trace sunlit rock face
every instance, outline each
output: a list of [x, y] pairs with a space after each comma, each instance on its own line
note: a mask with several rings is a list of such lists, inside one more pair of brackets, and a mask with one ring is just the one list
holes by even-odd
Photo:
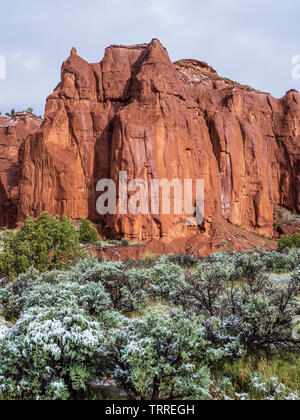
[[0, 115], [0, 227], [14, 227], [17, 221], [17, 211], [19, 196], [20, 171], [19, 158], [19, 149], [24, 142], [28, 135], [36, 130], [41, 126], [42, 120], [29, 112], [21, 112], [16, 114], [11, 118]]
[[[155, 39], [151, 43], [133, 46], [110, 46], [101, 62], [91, 65], [77, 55], [76, 49], [72, 49], [70, 57], [63, 63], [60, 83], [47, 101], [43, 125], [23, 142], [19, 154], [20, 182], [15, 181], [14, 203], [18, 203], [18, 221], [23, 220], [26, 215], [36, 216], [44, 209], [53, 214], [64, 214], [74, 219], [86, 217], [98, 224], [100, 232], [111, 237], [125, 236], [137, 240], [158, 239], [165, 242], [198, 237], [204, 240], [213, 236], [214, 226], [229, 223], [243, 226], [248, 230], [268, 236], [273, 234], [273, 203], [300, 211], [300, 159], [299, 155], [300, 127], [300, 94], [290, 90], [282, 100], [220, 77], [216, 71], [203, 62], [188, 59], [172, 63], [165, 48]], [[127, 171], [129, 180], [137, 178], [149, 181], [153, 179], [203, 179], [205, 183], [205, 208], [204, 221], [201, 226], [189, 226], [185, 223], [186, 215], [113, 215], [102, 217], [96, 213], [96, 183], [103, 178], [110, 178], [118, 182], [119, 171]]]

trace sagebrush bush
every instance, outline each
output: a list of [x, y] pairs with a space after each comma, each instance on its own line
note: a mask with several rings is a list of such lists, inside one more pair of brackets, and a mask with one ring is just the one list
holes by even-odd
[[35, 287], [41, 284], [46, 284], [55, 285], [65, 280], [66, 276], [66, 273], [54, 270], [54, 271], [42, 273], [32, 267], [27, 273], [22, 274], [15, 279], [12, 280], [4, 279], [0, 281], [0, 304], [2, 307], [2, 311], [6, 319], [11, 320], [16, 319], [20, 316], [24, 306], [24, 300], [27, 293]]
[[100, 325], [85, 314], [83, 310], [71, 306], [60, 308], [52, 308], [34, 307], [24, 313], [16, 325], [8, 331], [0, 342], [0, 376], [1, 380], [0, 391], [0, 396], [6, 399], [58, 399], [62, 400], [78, 397], [82, 391], [87, 391], [94, 381], [101, 376], [101, 365], [105, 354], [103, 332]]
[[200, 261], [200, 259], [188, 254], [168, 254], [170, 255], [165, 255], [159, 258], [159, 260], [163, 263], [169, 263], [181, 266], [182, 267], [192, 267], [197, 265]]
[[176, 311], [164, 319], [154, 314], [148, 315], [144, 319], [131, 321], [126, 329], [112, 330], [107, 339], [107, 348], [111, 371], [113, 376], [123, 388], [127, 391], [131, 398], [136, 399], [156, 400], [161, 399], [204, 399], [209, 396], [210, 384], [210, 372], [206, 363], [209, 358], [208, 351], [211, 344], [206, 340], [204, 328], [200, 325], [202, 320], [196, 318], [192, 321], [188, 321], [182, 313]]
[[145, 304], [147, 296], [145, 289], [145, 281], [147, 280], [143, 272], [138, 271], [135, 269], [130, 269], [122, 262], [118, 262], [108, 261], [100, 262], [95, 259], [85, 259], [77, 264], [72, 270], [70, 278], [72, 280], [84, 284], [87, 282], [100, 282], [110, 296], [112, 303], [114, 309], [123, 312], [129, 312], [140, 309]]
[[170, 263], [164, 263], [157, 260], [157, 263], [150, 268], [145, 271], [149, 279], [149, 292], [153, 297], [158, 298], [171, 299], [172, 295], [176, 293], [176, 284], [181, 282], [183, 279], [183, 271], [181, 267], [177, 265]]
[[296, 269], [300, 264], [300, 249], [285, 249], [278, 252], [274, 251], [262, 253], [262, 259], [266, 266], [268, 272], [279, 273], [285, 273], [290, 272]]
[[[65, 271], [42, 272], [34, 268], [12, 280], [6, 277], [0, 281], [0, 305], [7, 319], [20, 319], [11, 329], [0, 328], [0, 399], [80, 399], [86, 395], [92, 395], [95, 382], [114, 378], [129, 397], [136, 399], [200, 399], [216, 397], [227, 398], [230, 382], [225, 376], [215, 381], [211, 373], [227, 363], [239, 362], [246, 356], [270, 355], [274, 352], [284, 354], [297, 348], [297, 344], [292, 337], [295, 315], [299, 312], [300, 278], [299, 250], [267, 253], [257, 250], [240, 253], [220, 253], [202, 260], [172, 256], [161, 257], [148, 263], [131, 261], [126, 263], [85, 258]], [[266, 388], [268, 392], [260, 394], [263, 399], [274, 398], [274, 390], [279, 390], [278, 399], [288, 399], [294, 397], [278, 383], [274, 389], [266, 380], [258, 385]], [[275, 282], [269, 272], [293, 271], [288, 277], [289, 281]], [[248, 394], [235, 399], [259, 398], [249, 383], [246, 390]]]
[[169, 288], [172, 287], [172, 297], [174, 302], [182, 305], [186, 308], [192, 308], [209, 316], [215, 316], [218, 307], [220, 296], [225, 293], [230, 285], [230, 281], [235, 281], [237, 275], [234, 264], [223, 265], [225, 264], [219, 262], [211, 264], [205, 263], [199, 265], [195, 271], [190, 271], [186, 272], [183, 280], [173, 285], [169, 284]]
[[82, 308], [86, 314], [97, 318], [103, 312], [111, 308], [112, 303], [108, 294], [101, 283], [95, 283], [91, 282], [84, 285], [78, 285], [78, 283], [64, 282], [54, 286], [47, 284], [42, 284], [35, 287], [27, 293], [25, 293], [24, 300], [24, 305], [23, 309], [28, 309], [35, 306], [52, 308], [71, 307], [75, 307]]
[[[197, 311], [209, 313], [211, 316], [219, 318], [222, 322], [222, 327], [230, 336], [238, 338], [241, 344], [246, 348], [248, 353], [256, 354], [259, 350], [269, 352], [275, 350], [282, 351], [282, 347], [293, 343], [292, 336], [293, 320], [298, 310], [299, 304], [297, 299], [300, 293], [300, 279], [295, 273], [289, 283], [275, 283], [267, 276], [263, 274], [254, 279], [252, 278], [240, 283], [232, 276], [226, 288], [213, 281], [207, 284], [207, 279], [196, 283], [195, 279], [190, 283], [191, 287], [198, 291], [198, 304], [194, 291], [193, 296], [194, 307]], [[189, 305], [189, 298], [187, 298], [184, 305]], [[215, 290], [221, 292], [216, 295]]]

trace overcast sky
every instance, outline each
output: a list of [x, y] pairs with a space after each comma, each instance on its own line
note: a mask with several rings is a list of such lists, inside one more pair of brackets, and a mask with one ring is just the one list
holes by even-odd
[[6, 80], [0, 80], [0, 109], [3, 113], [13, 108], [19, 111], [32, 106], [37, 114], [44, 114], [45, 99], [53, 90], [59, 81], [61, 64], [68, 56], [72, 46], [77, 47], [79, 55], [91, 62], [96, 62], [102, 59], [105, 47], [114, 44], [132, 44], [148, 42], [153, 38], [159, 38], [167, 49], [173, 61], [184, 58], [193, 58], [206, 61], [216, 69], [220, 75], [271, 93], [276, 97], [282, 97], [291, 87], [300, 90], [300, 80], [294, 80], [291, 75], [292, 57], [300, 54], [300, 0], [294, 0], [141, 0], [15, 0], [11, 2], [1, 2], [0, 11], [0, 55], [6, 58]]

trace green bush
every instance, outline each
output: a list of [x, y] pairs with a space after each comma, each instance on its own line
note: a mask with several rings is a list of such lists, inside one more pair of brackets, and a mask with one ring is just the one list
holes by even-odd
[[98, 233], [96, 228], [92, 226], [90, 222], [86, 219], [82, 219], [79, 229], [80, 242], [85, 243], [94, 243], [98, 241]]
[[128, 247], [130, 244], [130, 242], [125, 238], [124, 237], [121, 241], [121, 246]]
[[278, 247], [279, 249], [294, 248], [300, 248], [300, 232], [298, 232], [293, 235], [288, 235], [281, 238], [278, 242]]
[[53, 269], [61, 269], [66, 267], [71, 263], [82, 257], [83, 253], [80, 247], [79, 238], [77, 232], [69, 219], [65, 217], [52, 217], [46, 212], [41, 214], [39, 219], [27, 218], [19, 231], [9, 231], [5, 232], [3, 238], [4, 246], [3, 251], [0, 255], [0, 274], [8, 276], [15, 276], [21, 273], [26, 273], [32, 266], [40, 271], [45, 271]]

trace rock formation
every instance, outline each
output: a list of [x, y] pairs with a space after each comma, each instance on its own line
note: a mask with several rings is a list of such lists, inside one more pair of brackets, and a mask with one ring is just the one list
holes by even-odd
[[17, 220], [17, 212], [19, 193], [19, 149], [29, 134], [33, 132], [40, 127], [42, 120], [32, 114], [27, 112], [17, 113], [11, 118], [0, 115], [0, 226], [14, 227]]
[[[102, 62], [90, 64], [78, 56], [75, 48], [62, 66], [61, 81], [47, 101], [44, 121], [40, 129], [31, 134], [22, 145], [19, 156], [20, 174], [19, 189], [16, 180], [11, 185], [8, 199], [18, 204], [17, 220], [23, 220], [26, 215], [36, 216], [45, 210], [53, 214], [65, 214], [74, 219], [86, 217], [98, 224], [100, 233], [116, 238], [124, 236], [137, 240], [158, 240], [168, 243], [181, 240], [186, 245], [188, 240], [207, 241], [214, 233], [216, 226], [232, 224], [244, 226], [247, 230], [267, 236], [273, 236], [273, 203], [300, 212], [300, 94], [293, 90], [280, 99], [223, 78], [205, 63], [194, 60], [182, 60], [172, 64], [167, 52], [156, 38], [149, 45], [113, 46], [107, 48]], [[118, 181], [119, 171], [127, 171], [129, 180], [137, 178], [149, 181], [153, 179], [205, 179], [205, 220], [201, 226], [186, 226], [184, 215], [114, 215], [100, 216], [96, 211], [96, 184], [102, 177]], [[174, 200], [177, 192], [172, 191]]]

